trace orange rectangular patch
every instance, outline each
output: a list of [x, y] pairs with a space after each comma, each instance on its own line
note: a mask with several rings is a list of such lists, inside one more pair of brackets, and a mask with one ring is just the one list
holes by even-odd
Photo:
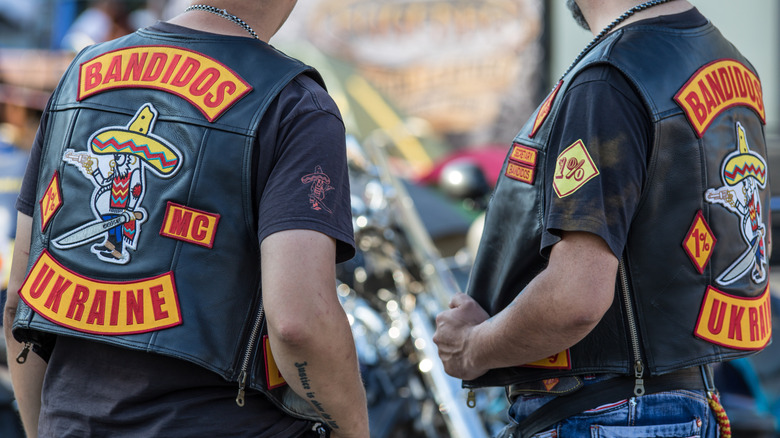
[[683, 110], [697, 134], [701, 138], [715, 118], [724, 111], [733, 106], [745, 106], [754, 110], [765, 124], [766, 122], [761, 83], [756, 75], [748, 67], [737, 61], [730, 59], [722, 59], [710, 63], [696, 71], [681, 89], [675, 94], [674, 99]]
[[571, 369], [570, 351], [568, 349], [562, 352], [534, 362], [523, 365], [523, 367], [551, 369]]
[[263, 343], [265, 355], [265, 368], [267, 385], [268, 389], [273, 389], [285, 385], [286, 381], [279, 370], [272, 353], [268, 336], [264, 334], [263, 339]]
[[530, 184], [533, 184], [536, 174], [536, 169], [532, 167], [521, 165], [511, 161], [509, 161], [506, 168], [505, 175], [516, 180]]
[[510, 154], [509, 159], [521, 164], [528, 166], [535, 167], [537, 162], [538, 152], [536, 149], [516, 143], [514, 143], [511, 150]]
[[81, 64], [79, 72], [78, 100], [109, 90], [125, 88], [142, 88], [162, 90], [185, 99], [202, 112], [209, 121], [213, 122], [226, 110], [251, 91], [252, 87], [234, 71], [216, 60], [200, 53], [172, 46], [158, 45], [149, 45], [123, 48], [100, 55]]
[[106, 335], [119, 335], [143, 333], [180, 325], [182, 319], [172, 271], [156, 277], [127, 282], [109, 282], [92, 279], [69, 270], [57, 262], [45, 249], [30, 271], [19, 292], [21, 299], [40, 315], [58, 325], [82, 332]]
[[203, 246], [208, 248], [212, 248], [214, 243], [217, 226], [220, 218], [219, 214], [209, 213], [180, 205], [169, 201], [167, 206], [162, 228], [160, 234], [167, 237]]
[[727, 294], [709, 286], [706, 292], [701, 308], [695, 330], [696, 336], [709, 342], [719, 345], [740, 350], [759, 350], [765, 347], [770, 341], [772, 332], [772, 323], [769, 285], [760, 296], [753, 298], [739, 297]]

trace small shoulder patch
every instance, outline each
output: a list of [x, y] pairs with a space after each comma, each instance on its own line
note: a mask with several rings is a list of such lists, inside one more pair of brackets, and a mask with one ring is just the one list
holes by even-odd
[[538, 158], [538, 152], [536, 149], [516, 143], [514, 143], [509, 155], [509, 160], [505, 172], [505, 176], [509, 177], [522, 182], [533, 184], [536, 176], [536, 166]]
[[557, 160], [553, 185], [555, 191], [558, 197], [561, 198], [571, 195], [584, 185], [588, 181], [600, 174], [600, 173], [587, 150], [582, 140], [578, 140], [560, 153]]

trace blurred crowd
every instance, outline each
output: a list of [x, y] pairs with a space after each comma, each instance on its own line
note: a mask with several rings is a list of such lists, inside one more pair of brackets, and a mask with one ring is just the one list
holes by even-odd
[[68, 0], [64, 1], [32, 0], [21, 2], [10, 0], [0, 0], [0, 289], [6, 287], [15, 223], [14, 202], [20, 186], [28, 151], [34, 138], [41, 113], [53, 88], [74, 54], [89, 45], [118, 37], [181, 13], [188, 4], [187, 0]]

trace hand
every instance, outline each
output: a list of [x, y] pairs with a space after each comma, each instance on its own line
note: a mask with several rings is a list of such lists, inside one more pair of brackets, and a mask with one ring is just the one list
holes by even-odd
[[476, 327], [489, 318], [488, 313], [474, 300], [468, 295], [459, 293], [450, 301], [450, 309], [439, 314], [436, 319], [437, 328], [432, 340], [437, 344], [440, 358], [444, 366], [445, 371], [451, 376], [465, 380], [471, 380], [487, 372], [489, 368], [481, 367], [478, 358], [473, 356], [469, 350], [469, 344], [472, 340], [473, 332]]

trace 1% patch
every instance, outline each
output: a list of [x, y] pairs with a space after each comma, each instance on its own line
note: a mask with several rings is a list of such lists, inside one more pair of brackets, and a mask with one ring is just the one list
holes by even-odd
[[704, 272], [704, 270], [710, 259], [714, 249], [714, 246], [717, 240], [713, 234], [701, 211], [699, 211], [696, 216], [683, 242], [683, 246], [700, 274]]

